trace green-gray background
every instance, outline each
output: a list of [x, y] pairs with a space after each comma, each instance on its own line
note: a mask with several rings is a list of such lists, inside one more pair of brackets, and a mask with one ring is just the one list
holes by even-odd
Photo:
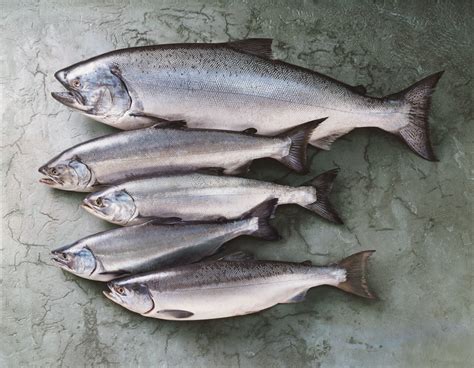
[[[2, 238], [0, 367], [50, 366], [271, 367], [463, 367], [473, 363], [473, 335], [472, 176], [473, 144], [472, 97], [473, 59], [473, 10], [471, 1], [207, 1], [187, 0], [130, 2], [108, 1], [11, 1], [1, 4], [2, 176]], [[37, 168], [55, 154], [72, 145], [113, 130], [60, 105], [50, 97], [51, 90], [62, 90], [52, 76], [55, 71], [74, 62], [112, 49], [155, 43], [217, 41], [261, 36], [274, 38], [277, 57], [324, 73], [348, 83], [366, 85], [370, 94], [380, 96], [397, 91], [438, 70], [446, 70], [434, 95], [431, 116], [433, 142], [441, 162], [432, 164], [417, 157], [395, 138], [374, 130], [357, 131], [339, 140], [331, 151], [312, 155], [312, 174], [337, 166], [341, 168], [332, 198], [347, 224], [339, 227], [325, 222], [300, 208], [279, 208], [275, 222], [285, 239], [271, 244], [251, 239], [239, 239], [231, 247], [253, 249], [261, 258], [301, 261], [308, 259], [323, 264], [364, 249], [377, 249], [370, 266], [370, 281], [381, 300], [366, 301], [326, 287], [310, 291], [304, 303], [279, 306], [259, 314], [232, 319], [186, 323], [151, 320], [128, 312], [101, 296], [103, 286], [65, 274], [49, 262], [50, 249], [108, 227], [78, 207], [82, 195], [51, 190], [39, 184]], [[282, 183], [300, 183], [310, 178], [289, 174], [277, 164], [265, 161], [254, 164], [251, 175]]]

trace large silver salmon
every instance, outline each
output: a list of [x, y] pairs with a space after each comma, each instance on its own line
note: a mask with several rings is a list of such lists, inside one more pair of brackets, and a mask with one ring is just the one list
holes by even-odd
[[293, 187], [245, 178], [199, 174], [171, 175], [139, 179], [118, 184], [90, 194], [83, 200], [82, 207], [94, 215], [107, 221], [124, 226], [139, 224], [153, 219], [165, 222], [198, 221], [215, 221], [235, 219], [240, 217], [258, 204], [271, 199], [278, 198], [278, 205], [291, 204], [297, 204], [333, 222], [341, 223], [340, 218], [329, 202], [328, 197], [338, 170], [334, 169], [318, 176], [309, 182], [298, 187]]
[[164, 121], [185, 120], [189, 127], [242, 131], [248, 128], [255, 128], [261, 135], [274, 135], [305, 122], [326, 116], [330, 117], [314, 131], [310, 143], [322, 149], [328, 149], [334, 140], [356, 128], [363, 127], [376, 127], [397, 135], [403, 139], [411, 149], [424, 158], [430, 160], [435, 160], [429, 137], [428, 116], [431, 96], [441, 73], [433, 74], [401, 92], [380, 98], [369, 97], [359, 88], [353, 87], [308, 69], [271, 59], [271, 39], [250, 39], [242, 41], [219, 43], [175, 44], [130, 48], [110, 52], [75, 64], [57, 72], [55, 76], [69, 92], [53, 93], [53, 97], [64, 104], [81, 112], [94, 119], [121, 129], [134, 129]]
[[220, 170], [225, 174], [234, 175], [246, 172], [253, 159], [268, 157], [274, 158], [290, 168], [300, 173], [307, 172], [306, 148], [311, 132], [325, 119], [319, 119], [294, 128], [276, 137], [268, 137], [245, 133], [219, 130], [153, 127], [113, 134], [88, 141], [75, 146], [61, 153], [38, 170], [46, 176], [39, 181], [57, 189], [76, 191], [92, 191], [101, 186], [141, 177], [183, 172], [194, 172], [200, 169], [210, 168]]
[[353, 255], [337, 263], [323, 267], [313, 266], [308, 262], [298, 263], [259, 261], [232, 256], [215, 261], [198, 263], [111, 281], [108, 285], [110, 291], [104, 292], [105, 296], [116, 303], [132, 311], [147, 317], [180, 321], [224, 318], [255, 313], [281, 303], [294, 303], [303, 301], [307, 292], [311, 288], [323, 285], [330, 285], [356, 295], [372, 299], [376, 296], [369, 290], [366, 279], [367, 259], [374, 251], [365, 251]]
[[152, 221], [139, 225], [114, 229], [89, 236], [71, 244], [52, 251], [54, 263], [65, 270], [83, 278], [100, 281], [106, 281], [132, 274], [158, 270], [167, 267], [196, 262], [217, 252], [224, 243], [242, 235], [248, 235], [269, 240], [277, 240], [279, 236], [275, 229], [269, 224], [269, 219], [273, 214], [278, 200], [274, 199], [263, 203], [253, 209], [241, 219], [217, 223], [203, 223], [162, 224]]

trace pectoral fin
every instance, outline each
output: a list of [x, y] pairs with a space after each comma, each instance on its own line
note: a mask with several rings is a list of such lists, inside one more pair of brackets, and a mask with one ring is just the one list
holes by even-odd
[[117, 271], [112, 271], [100, 272], [99, 275], [107, 276], [111, 276], [115, 278], [117, 278], [122, 277], [126, 275], [130, 275], [131, 273], [127, 271], [123, 270], [115, 270]]
[[161, 310], [156, 313], [164, 317], [169, 317], [179, 319], [183, 319], [188, 318], [194, 315], [194, 313], [188, 311], [182, 310]]
[[183, 219], [179, 217], [140, 217], [140, 220], [143, 220], [142, 224], [151, 224], [151, 223], [155, 225], [162, 224], [173, 224], [183, 222]]
[[165, 128], [169, 128], [182, 129], [187, 127], [186, 121], [184, 120], [177, 120], [173, 121], [156, 118], [161, 122], [157, 122], [153, 127], [157, 129]]
[[243, 131], [241, 132], [244, 134], [253, 135], [257, 133], [257, 129], [253, 128], [248, 128]]
[[255, 259], [254, 255], [240, 251], [232, 253], [222, 256], [217, 260], [226, 261], [250, 261], [255, 260]]
[[180, 128], [186, 126], [186, 122], [183, 120], [168, 120], [137, 111], [131, 112], [127, 115], [135, 122], [143, 126], [147, 125], [152, 126], [159, 128], [167, 127]]
[[224, 174], [224, 168], [218, 167], [209, 167], [205, 168], [201, 168], [195, 171], [198, 173], [208, 175], [215, 175], [220, 176]]

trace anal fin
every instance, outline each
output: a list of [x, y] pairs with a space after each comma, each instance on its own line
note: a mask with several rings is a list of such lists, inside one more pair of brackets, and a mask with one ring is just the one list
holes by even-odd
[[310, 140], [310, 143], [318, 148], [325, 150], [329, 150], [332, 143], [336, 140], [341, 136], [345, 134], [346, 133], [341, 133], [337, 134], [334, 134], [320, 138], [316, 140]]
[[297, 303], [301, 302], [305, 300], [305, 295], [306, 297], [307, 290], [305, 290], [301, 292], [291, 297], [291, 298], [284, 302], [285, 303]]
[[240, 175], [247, 174], [249, 170], [252, 163], [252, 161], [251, 161], [239, 166], [231, 168], [228, 168], [223, 171], [224, 174], [229, 175]]

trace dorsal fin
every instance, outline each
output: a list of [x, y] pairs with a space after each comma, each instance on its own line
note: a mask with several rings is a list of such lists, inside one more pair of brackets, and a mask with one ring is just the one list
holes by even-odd
[[362, 85], [356, 85], [351, 87], [353, 91], [362, 95], [366, 95], [367, 93], [367, 92], [366, 88]]
[[228, 41], [227, 45], [232, 48], [250, 54], [270, 59], [273, 59], [272, 48], [271, 48], [273, 40], [268, 38], [254, 38], [252, 39], [241, 40], [229, 42]]

